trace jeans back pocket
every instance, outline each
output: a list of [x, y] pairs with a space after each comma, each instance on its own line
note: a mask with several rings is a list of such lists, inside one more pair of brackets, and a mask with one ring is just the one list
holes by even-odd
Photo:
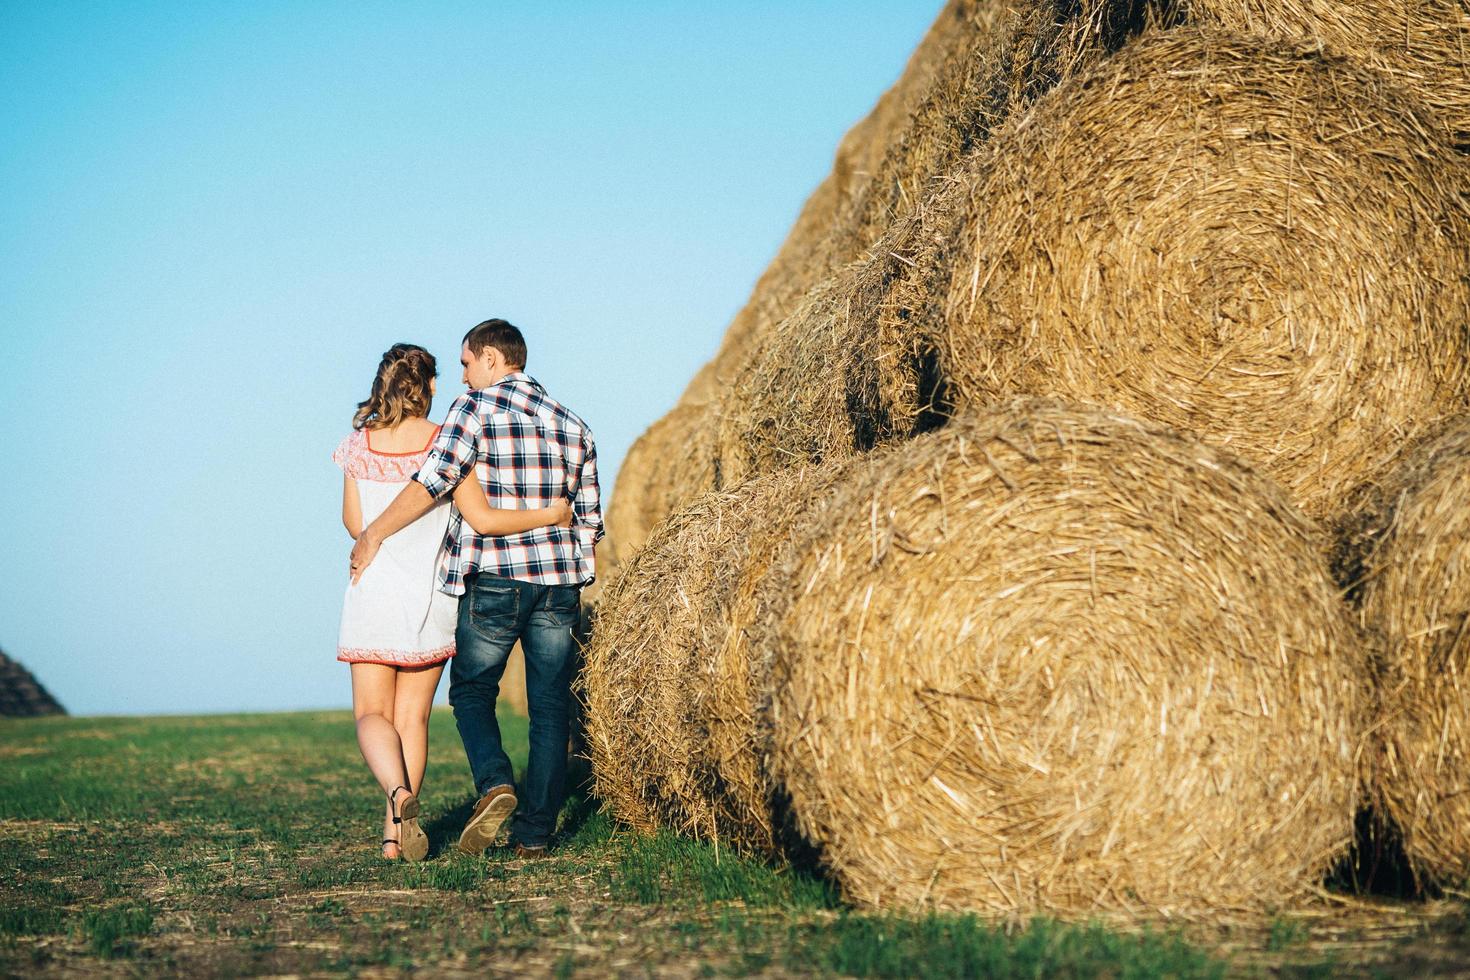
[[519, 614], [520, 590], [511, 585], [477, 585], [464, 600], [469, 603], [469, 618], [471, 627], [487, 639], [495, 640], [512, 633], [515, 629]]

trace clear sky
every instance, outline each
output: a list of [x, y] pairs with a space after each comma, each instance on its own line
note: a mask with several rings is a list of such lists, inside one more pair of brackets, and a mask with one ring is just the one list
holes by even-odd
[[387, 345], [400, 340], [426, 345], [442, 362], [437, 417], [459, 391], [458, 338], [480, 319], [503, 315], [528, 334], [531, 373], [587, 420], [597, 437], [607, 492], [629, 443], [672, 404], [719, 339], [830, 162], [839, 138], [896, 78], [941, 0], [818, 0], [754, 2], [118, 3], [9, 0], [0, 4], [0, 590], [0, 648], [24, 664], [75, 714], [164, 713], [348, 706], [348, 669], [332, 659], [350, 541], [339, 524], [341, 475], [328, 460]]

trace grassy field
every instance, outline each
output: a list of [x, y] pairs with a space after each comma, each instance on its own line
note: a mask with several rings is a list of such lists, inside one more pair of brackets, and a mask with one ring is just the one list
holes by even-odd
[[[764, 975], [1217, 977], [1230, 975], [1409, 976], [1470, 971], [1470, 916], [1461, 902], [1371, 903], [1360, 899], [1251, 926], [1223, 923], [1120, 929], [1042, 920], [1009, 926], [962, 916], [898, 917], [846, 909], [827, 882], [809, 873], [778, 869], [674, 836], [639, 837], [617, 829], [586, 797], [574, 795], [563, 814], [563, 834], [552, 859], [522, 863], [503, 850], [468, 859], [451, 850], [474, 796], [451, 719], [441, 711], [432, 722], [430, 774], [423, 797], [433, 852], [422, 865], [388, 864], [377, 857], [381, 803], [357, 754], [347, 713], [117, 719], [0, 720], [0, 975], [101, 973], [123, 975], [346, 974], [720, 976]], [[504, 718], [513, 757], [525, 758], [525, 723]]]

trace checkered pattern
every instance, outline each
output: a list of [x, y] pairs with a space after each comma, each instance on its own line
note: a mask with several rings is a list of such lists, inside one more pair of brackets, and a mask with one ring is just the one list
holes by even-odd
[[478, 536], [455, 509], [448, 526], [438, 574], [440, 591], [463, 596], [466, 577], [477, 571], [539, 584], [578, 585], [590, 583], [595, 576], [593, 545], [604, 535], [593, 436], [582, 420], [550, 397], [542, 386], [527, 374], [514, 372], [486, 389], [469, 391], [455, 400], [422, 468], [412, 477], [437, 499], [447, 495], [474, 469], [493, 508], [524, 509], [550, 506], [558, 497], [571, 497], [573, 508], [572, 528], [546, 527], [508, 536]]

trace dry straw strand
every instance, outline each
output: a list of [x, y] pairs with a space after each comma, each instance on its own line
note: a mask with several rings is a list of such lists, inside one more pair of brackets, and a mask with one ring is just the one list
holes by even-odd
[[1377, 0], [1326, 3], [1297, 0], [1182, 0], [1183, 15], [1192, 22], [1244, 33], [1313, 40], [1386, 76], [1432, 114], [1450, 140], [1470, 149], [1470, 8], [1461, 0]]

